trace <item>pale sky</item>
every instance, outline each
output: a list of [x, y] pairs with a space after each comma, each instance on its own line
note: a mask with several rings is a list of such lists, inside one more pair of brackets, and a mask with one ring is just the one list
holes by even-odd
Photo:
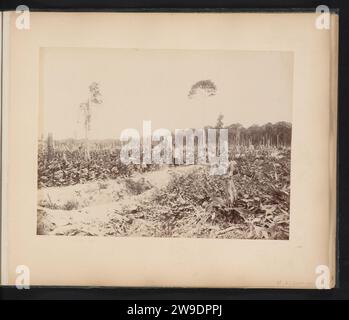
[[[42, 48], [41, 53], [41, 86], [40, 97], [41, 123], [44, 135], [51, 131], [56, 139], [76, 137], [83, 137], [82, 120], [78, 123], [79, 105], [88, 99], [88, 86], [93, 82], [99, 82], [103, 104], [93, 106], [93, 110], [90, 137], [95, 139], [110, 138], [118, 139], [123, 129], [134, 128], [141, 131], [143, 120], [152, 120], [152, 130], [163, 128], [171, 129], [202, 128], [206, 125], [214, 125], [219, 114], [224, 114], [224, 124], [240, 123], [247, 127], [253, 124], [264, 124], [268, 122], [287, 121], [291, 123], [293, 62], [293, 54], [289, 52], [192, 50], [99, 49], [89, 48]], [[198, 95], [190, 100], [187, 96], [192, 85], [198, 81], [209, 79], [217, 85], [217, 92], [215, 96]]]

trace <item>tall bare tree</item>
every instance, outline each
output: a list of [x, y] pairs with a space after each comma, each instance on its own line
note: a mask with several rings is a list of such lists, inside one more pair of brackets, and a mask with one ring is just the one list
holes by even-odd
[[84, 120], [85, 142], [85, 156], [86, 160], [90, 160], [90, 150], [89, 135], [91, 128], [92, 113], [91, 113], [93, 106], [97, 105], [102, 103], [101, 92], [100, 94], [99, 84], [96, 82], [92, 82], [90, 86], [89, 87], [89, 95], [87, 101], [80, 104], [80, 108], [83, 114]]
[[220, 113], [217, 119], [216, 128], [218, 129], [222, 129], [224, 125], [223, 120], [224, 116], [221, 114]]

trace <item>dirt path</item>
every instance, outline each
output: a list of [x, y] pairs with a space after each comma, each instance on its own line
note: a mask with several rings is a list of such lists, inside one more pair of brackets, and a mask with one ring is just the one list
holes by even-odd
[[[173, 174], [185, 174], [192, 171], [199, 166], [189, 166], [165, 167], [160, 170], [141, 174], [139, 173], [134, 174], [129, 180], [132, 183], [149, 186], [147, 190], [137, 195], [130, 193], [123, 179], [111, 180], [104, 182], [94, 182], [72, 186], [46, 188], [39, 191], [38, 222], [38, 234], [65, 235], [109, 235], [115, 233], [108, 222], [112, 219], [122, 222], [126, 219], [119, 212], [135, 210], [141, 201], [146, 201], [152, 197], [154, 193], [168, 184]], [[70, 210], [72, 206], [74, 209]], [[43, 202], [45, 207], [42, 206]]]

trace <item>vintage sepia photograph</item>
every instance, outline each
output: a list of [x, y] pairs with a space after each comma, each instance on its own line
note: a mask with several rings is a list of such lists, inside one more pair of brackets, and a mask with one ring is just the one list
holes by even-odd
[[292, 112], [293, 52], [282, 51], [193, 50], [46, 47], [40, 49], [39, 117], [37, 167], [37, 235], [73, 236], [146, 237], [289, 240], [290, 211]]
[[331, 13], [330, 29], [317, 29], [316, 22], [321, 15], [314, 12], [30, 12], [30, 30], [17, 29], [18, 12], [3, 12], [2, 167], [2, 284], [16, 286], [20, 270], [29, 270], [31, 286], [157, 288], [267, 288], [328, 289], [337, 285], [337, 164], [338, 29], [338, 14]]

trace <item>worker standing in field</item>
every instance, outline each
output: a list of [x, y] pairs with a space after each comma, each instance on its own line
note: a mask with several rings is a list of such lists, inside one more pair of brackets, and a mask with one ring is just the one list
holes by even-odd
[[225, 191], [227, 199], [227, 201], [229, 206], [233, 206], [237, 198], [237, 192], [234, 181], [234, 169], [236, 172], [236, 164], [238, 164], [234, 161], [232, 156], [230, 156], [230, 157], [225, 179]]

